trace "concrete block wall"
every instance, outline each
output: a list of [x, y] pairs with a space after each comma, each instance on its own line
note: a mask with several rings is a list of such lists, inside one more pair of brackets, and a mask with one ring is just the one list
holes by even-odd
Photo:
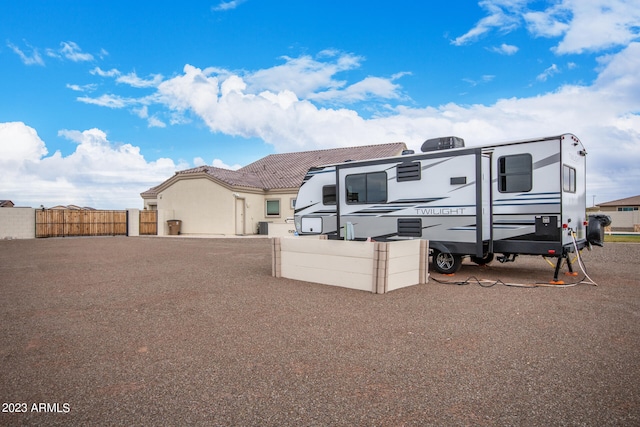
[[287, 237], [294, 236], [295, 232], [295, 225], [292, 223], [274, 223], [268, 223], [268, 237]]
[[11, 208], [0, 208], [0, 239], [28, 239], [35, 238], [35, 208], [27, 208], [13, 207]]
[[343, 287], [383, 294], [400, 288], [428, 282], [427, 262], [428, 254], [428, 245], [426, 241], [416, 240], [397, 242], [360, 242], [292, 237], [294, 238], [272, 238], [272, 272], [273, 276]]
[[140, 228], [140, 210], [138, 209], [132, 208], [127, 210], [128, 221], [127, 226], [127, 236], [132, 237], [139, 236]]

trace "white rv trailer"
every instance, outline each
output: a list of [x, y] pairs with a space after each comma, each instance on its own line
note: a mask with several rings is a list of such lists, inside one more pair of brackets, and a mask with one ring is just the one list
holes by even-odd
[[422, 147], [423, 153], [337, 164], [311, 168], [306, 175], [298, 193], [295, 206], [295, 226], [300, 235], [325, 234], [332, 238], [370, 239], [385, 241], [419, 238], [429, 239], [434, 268], [441, 273], [452, 273], [459, 270], [463, 257], [470, 256], [478, 265], [490, 262], [496, 253], [501, 262], [514, 261], [517, 254], [540, 255], [558, 257], [555, 281], [562, 259], [577, 246], [578, 250], [588, 245], [586, 209], [586, 150], [578, 138], [570, 134], [465, 148], [464, 141], [456, 137], [437, 138], [426, 141]]

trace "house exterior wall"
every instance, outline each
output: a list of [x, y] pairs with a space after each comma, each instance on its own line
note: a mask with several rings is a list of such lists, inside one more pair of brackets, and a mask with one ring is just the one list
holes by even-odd
[[[297, 196], [297, 189], [275, 193], [254, 189], [229, 188], [205, 177], [196, 177], [178, 179], [159, 193], [157, 199], [145, 199], [145, 207], [155, 209], [153, 203], [157, 203], [157, 210], [164, 214], [158, 219], [159, 225], [159, 235], [168, 235], [167, 220], [181, 220], [181, 234], [215, 234], [224, 235], [247, 234], [258, 234], [259, 222], [285, 223], [287, 218], [292, 218], [294, 213], [292, 201]], [[266, 216], [266, 200], [280, 200], [280, 214], [276, 216]], [[237, 203], [237, 199], [244, 203], [244, 227], [241, 233], [237, 233], [236, 222], [239, 215], [237, 211], [241, 205]], [[149, 206], [148, 201], [153, 202]]]
[[143, 199], [143, 208], [146, 210], [157, 210], [158, 208], [158, 203], [157, 199], [153, 198], [154, 199]]
[[206, 178], [195, 178], [178, 180], [158, 194], [157, 205], [158, 210], [173, 212], [173, 218], [168, 218], [164, 221], [171, 219], [181, 220], [181, 234], [235, 234], [235, 220], [234, 213], [235, 199], [231, 191]]
[[625, 211], [607, 210], [603, 209], [597, 212], [590, 212], [590, 214], [605, 214], [611, 217], [612, 222], [610, 227], [611, 231], [630, 232], [638, 231], [640, 227], [640, 211]]

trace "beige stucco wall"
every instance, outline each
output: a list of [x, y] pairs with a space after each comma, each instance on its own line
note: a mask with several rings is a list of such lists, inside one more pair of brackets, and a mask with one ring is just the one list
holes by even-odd
[[[244, 192], [239, 190], [234, 192], [239, 197], [245, 200], [245, 234], [256, 234], [258, 230], [258, 223], [264, 221], [271, 222], [275, 224], [284, 224], [287, 218], [293, 218], [294, 210], [291, 206], [291, 199], [295, 199], [297, 192], [279, 193], [258, 193]], [[266, 200], [280, 200], [280, 215], [267, 217], [266, 214]]]
[[158, 211], [173, 211], [173, 218], [166, 218], [181, 220], [181, 233], [186, 234], [235, 234], [234, 212], [235, 200], [231, 191], [206, 178], [197, 178], [195, 179], [184, 179], [178, 180], [158, 194]]
[[610, 216], [612, 221], [611, 230], [616, 231], [634, 231], [636, 225], [640, 223], [640, 211], [620, 211], [620, 212], [612, 210], [608, 211], [604, 210], [597, 212], [591, 212], [588, 214], [605, 214]]
[[143, 208], [146, 210], [157, 210], [158, 208], [157, 203], [158, 205], [156, 197], [152, 199], [143, 199]]
[[[157, 210], [164, 212], [172, 212], [172, 217], [159, 219], [159, 229], [167, 228], [166, 221], [172, 219], [182, 220], [181, 234], [207, 234], [236, 235], [236, 224], [237, 210], [243, 202], [244, 210], [244, 228], [240, 234], [257, 234], [259, 222], [266, 221], [277, 223], [284, 223], [287, 218], [292, 218], [294, 213], [291, 202], [297, 195], [297, 191], [266, 193], [258, 189], [229, 188], [209, 178], [201, 176], [197, 177], [179, 179], [158, 193], [157, 202]], [[266, 217], [266, 200], [280, 200], [281, 211], [279, 216]], [[148, 206], [146, 199], [144, 206]]]

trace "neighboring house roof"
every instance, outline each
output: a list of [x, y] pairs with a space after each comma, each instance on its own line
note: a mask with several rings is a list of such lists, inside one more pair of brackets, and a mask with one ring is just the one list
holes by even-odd
[[603, 207], [631, 206], [640, 206], [640, 195], [627, 198], [626, 198], [598, 204], [598, 206]]
[[10, 200], [0, 200], [0, 207], [14, 207], [14, 203]]
[[95, 208], [91, 207], [82, 207], [75, 205], [58, 205], [50, 208], [48, 209], [59, 210], [96, 210]]
[[269, 155], [236, 171], [209, 166], [201, 166], [177, 172], [174, 176], [161, 184], [147, 190], [140, 195], [144, 198], [151, 198], [156, 197], [159, 190], [169, 181], [196, 174], [205, 174], [231, 186], [268, 190], [295, 188], [300, 186], [306, 173], [311, 167], [343, 162], [347, 160], [362, 160], [387, 157], [399, 155], [407, 148], [405, 143], [395, 143], [350, 147]]

